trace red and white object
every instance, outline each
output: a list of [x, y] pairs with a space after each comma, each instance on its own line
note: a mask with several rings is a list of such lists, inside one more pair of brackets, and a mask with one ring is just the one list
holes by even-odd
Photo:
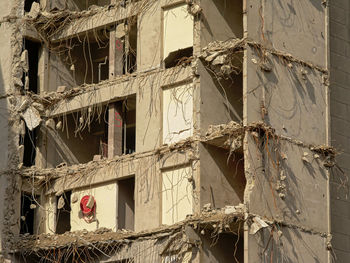
[[94, 197], [90, 195], [86, 195], [84, 196], [83, 196], [80, 202], [80, 206], [83, 216], [84, 220], [88, 223], [90, 223], [94, 221], [96, 213], [96, 201]]

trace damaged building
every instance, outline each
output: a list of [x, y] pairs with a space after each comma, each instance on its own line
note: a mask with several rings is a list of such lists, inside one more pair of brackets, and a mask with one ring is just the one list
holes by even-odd
[[350, 5], [347, 1], [309, 0], [301, 1], [251, 0], [4, 0], [0, 12], [0, 135], [0, 262], [112, 262], [116, 263], [147, 262], [348, 262], [350, 257], [350, 212], [348, 175], [350, 171], [349, 115], [350, 95], [348, 84], [350, 79], [349, 30]]

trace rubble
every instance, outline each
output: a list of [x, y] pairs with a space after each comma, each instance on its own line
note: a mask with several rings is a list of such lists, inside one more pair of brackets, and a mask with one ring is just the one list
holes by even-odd
[[36, 108], [29, 106], [21, 115], [25, 122], [29, 130], [31, 131], [35, 128], [39, 126], [41, 122], [41, 119], [39, 111], [35, 109]]
[[210, 43], [207, 47], [203, 48], [200, 58], [204, 59], [207, 63], [210, 68], [220, 77], [226, 77], [233, 73], [235, 74], [239, 74], [241, 70], [242, 66], [242, 53], [245, 43], [245, 39], [231, 39], [227, 41], [218, 41]]
[[250, 231], [249, 233], [253, 235], [257, 233], [260, 229], [268, 227], [269, 225], [259, 217], [257, 216], [256, 216], [253, 219], [252, 218], [253, 222], [250, 227]]
[[129, 242], [129, 240], [145, 239], [157, 239], [158, 236], [161, 237], [165, 234], [171, 234], [182, 231], [182, 229], [186, 229], [186, 226], [196, 226], [204, 229], [207, 226], [217, 226], [224, 223], [227, 224], [237, 224], [244, 221], [244, 215], [238, 212], [233, 214], [227, 215], [220, 211], [213, 211], [211, 212], [205, 212], [191, 216], [182, 221], [171, 226], [164, 226], [151, 230], [135, 233], [131, 231], [121, 230], [113, 232], [109, 229], [101, 228], [91, 232], [84, 230], [72, 232], [67, 232], [61, 235], [53, 234], [29, 235], [21, 235], [13, 245], [12, 250], [14, 252], [19, 252], [45, 250], [75, 246], [77, 247], [96, 246], [105, 244]]

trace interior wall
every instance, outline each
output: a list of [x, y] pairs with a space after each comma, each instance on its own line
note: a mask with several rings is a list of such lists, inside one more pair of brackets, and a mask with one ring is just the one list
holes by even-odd
[[221, 79], [219, 82], [217, 77], [207, 70], [204, 64], [200, 61], [198, 70], [200, 74], [200, 111], [201, 131], [204, 135], [210, 125], [214, 125], [225, 124], [231, 121], [242, 122], [243, 120], [243, 85], [242, 74], [236, 75], [232, 74], [228, 80]]
[[[117, 185], [116, 181], [111, 183], [107, 183], [87, 188], [76, 189], [72, 190], [72, 194], [71, 198], [77, 198], [78, 201], [74, 203], [71, 203], [71, 231], [81, 230], [85, 229], [89, 231], [93, 231], [99, 228], [104, 227], [115, 231], [117, 226]], [[87, 223], [83, 218], [82, 213], [80, 209], [80, 204], [81, 198], [86, 195], [92, 195], [96, 202], [96, 220], [91, 223]]]
[[202, 253], [200, 253], [200, 263], [225, 263], [240, 262], [244, 262], [243, 251], [244, 251], [243, 240], [243, 235], [238, 236], [231, 234], [226, 233], [224, 234], [219, 234], [217, 238], [217, 242], [213, 242], [213, 237], [207, 233], [203, 236], [201, 236], [202, 246]]
[[217, 208], [221, 208], [227, 205], [238, 205], [239, 203], [243, 203], [243, 198], [246, 182], [244, 171], [244, 163], [242, 154], [236, 153], [232, 153], [231, 156], [229, 150], [222, 149], [208, 144], [201, 143], [199, 147], [200, 155], [200, 203], [201, 207], [206, 204], [211, 203], [212, 207]]
[[184, 220], [188, 214], [193, 214], [193, 198], [192, 171], [192, 167], [185, 167], [183, 168], [176, 168], [162, 172], [162, 224], [169, 225], [175, 224], [177, 222]]
[[[76, 81], [75, 81], [72, 73], [69, 68], [66, 64], [61, 58], [60, 55], [54, 52], [49, 52], [48, 57], [48, 84], [45, 88], [47, 92], [56, 91], [57, 91], [58, 86], [65, 86], [70, 88], [76, 86]], [[79, 75], [81, 72], [76, 73]]]
[[207, 46], [210, 42], [217, 41], [223, 41], [227, 40], [231, 38], [243, 38], [243, 0], [201, 0], [200, 3], [201, 7], [203, 10], [201, 14], [201, 47]]
[[191, 84], [184, 85], [163, 89], [163, 98], [162, 102], [163, 116], [163, 144], [171, 144], [186, 138], [192, 136], [193, 132], [193, 88]]
[[163, 59], [165, 59], [171, 52], [186, 48], [193, 46], [193, 35], [194, 27], [193, 16], [188, 13], [186, 3], [178, 5], [169, 7], [165, 7], [163, 11]]

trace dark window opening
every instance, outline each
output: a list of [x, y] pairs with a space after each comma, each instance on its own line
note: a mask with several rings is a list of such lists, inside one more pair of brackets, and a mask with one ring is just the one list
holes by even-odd
[[124, 104], [123, 111], [124, 116], [123, 135], [123, 154], [131, 154], [135, 152], [136, 132], [136, 97], [129, 97]]
[[34, 42], [27, 39], [25, 39], [25, 48], [28, 52], [29, 72], [28, 70], [29, 86], [29, 91], [33, 91], [31, 92], [36, 93], [38, 92], [38, 71], [39, 55], [40, 43]]
[[181, 64], [186, 63], [188, 64], [190, 61], [191, 56], [192, 58], [193, 52], [193, 47], [187, 47], [189, 48], [180, 49], [176, 51], [171, 52], [164, 60], [164, 62], [165, 68], [169, 68], [174, 67]]
[[25, 125], [25, 134], [23, 139], [23, 136], [20, 136], [20, 140], [19, 145], [23, 145], [24, 149], [23, 156], [23, 166], [28, 167], [35, 165], [36, 151], [36, 144], [37, 138], [38, 128], [36, 128], [31, 131]]
[[[71, 209], [71, 191], [68, 191], [63, 193], [60, 197], [57, 197], [56, 206], [57, 207], [56, 214], [56, 223], [57, 221], [56, 228], [56, 234], [62, 234], [68, 231], [70, 231], [71, 227], [70, 223]], [[64, 205], [62, 207], [62, 200], [64, 201]]]
[[123, 229], [134, 230], [134, 223], [135, 203], [134, 196], [135, 182], [135, 178], [134, 177], [130, 178], [121, 180], [118, 181], [118, 227], [119, 229]]
[[20, 229], [20, 234], [24, 234], [29, 233], [27, 234], [33, 235], [34, 233], [34, 226], [35, 208], [37, 207], [37, 203], [35, 203], [39, 200], [40, 196], [34, 196], [34, 199], [31, 194], [23, 193], [21, 195], [21, 208]]
[[26, 12], [30, 12], [31, 7], [34, 2], [39, 3], [39, 0], [25, 0], [24, 5], [24, 11]]

